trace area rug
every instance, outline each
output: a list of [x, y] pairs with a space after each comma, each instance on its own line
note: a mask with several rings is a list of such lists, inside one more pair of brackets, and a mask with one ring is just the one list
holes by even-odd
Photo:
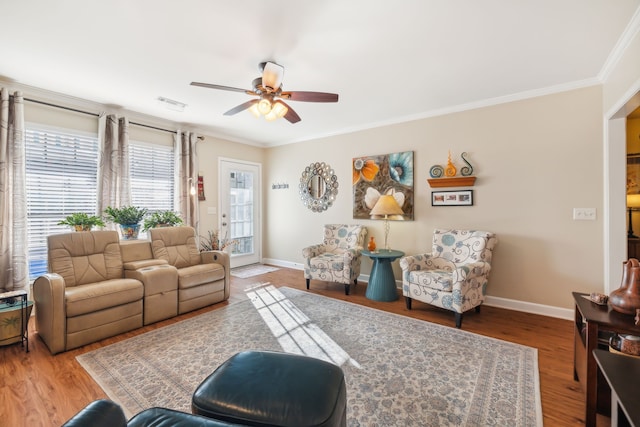
[[195, 389], [216, 367], [237, 352], [247, 350], [268, 350], [304, 354], [330, 361], [344, 369], [347, 387], [347, 408], [348, 427], [375, 426], [542, 426], [542, 419], [536, 349], [491, 338], [294, 289], [264, 284], [247, 290], [247, 299], [79, 356], [78, 360], [110, 398], [121, 404], [129, 416], [149, 407], [158, 406], [190, 412], [190, 399]]
[[239, 267], [231, 269], [231, 275], [240, 278], [248, 278], [259, 275], [279, 270], [279, 268], [260, 264], [255, 264], [247, 266]]

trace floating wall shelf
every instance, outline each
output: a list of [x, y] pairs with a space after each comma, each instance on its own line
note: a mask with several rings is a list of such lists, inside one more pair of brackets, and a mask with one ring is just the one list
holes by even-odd
[[439, 178], [428, 179], [428, 182], [432, 188], [453, 187], [460, 187], [473, 186], [475, 182], [476, 178], [475, 176], [465, 176], [463, 177]]

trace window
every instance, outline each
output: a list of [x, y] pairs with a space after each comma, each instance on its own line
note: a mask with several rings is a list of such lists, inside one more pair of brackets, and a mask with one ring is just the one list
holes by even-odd
[[131, 201], [133, 205], [146, 208], [151, 212], [165, 210], [174, 210], [174, 188], [175, 184], [173, 147], [162, 145], [137, 142], [130, 142], [129, 149], [130, 156], [131, 192]]
[[[70, 227], [56, 224], [73, 212], [85, 212], [89, 214], [96, 214], [97, 200], [99, 145], [97, 135], [74, 130], [51, 128], [35, 124], [28, 124], [26, 130], [26, 183], [29, 273], [30, 279], [34, 279], [47, 271], [47, 235], [68, 232]], [[163, 145], [135, 142], [130, 142], [131, 204], [147, 208], [149, 212], [174, 209], [174, 168], [173, 147]]]
[[26, 184], [29, 276], [33, 279], [47, 271], [47, 236], [56, 233], [69, 232], [69, 227], [56, 224], [71, 213], [78, 212], [96, 214], [97, 186], [98, 146], [97, 135], [88, 134], [73, 130], [47, 128], [39, 125], [27, 124], [25, 138]]

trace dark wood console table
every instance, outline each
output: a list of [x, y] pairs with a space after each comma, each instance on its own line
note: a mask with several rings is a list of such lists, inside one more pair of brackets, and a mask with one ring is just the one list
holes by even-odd
[[625, 355], [615, 354], [605, 350], [599, 349], [594, 350], [594, 356], [599, 368], [606, 380], [612, 391], [611, 400], [611, 427], [640, 427], [640, 405], [638, 405], [638, 396], [640, 396], [640, 358], [632, 357]]
[[[608, 339], [614, 333], [640, 335], [640, 326], [634, 325], [634, 316], [620, 313], [614, 310], [608, 305], [598, 305], [590, 301], [587, 294], [572, 292], [575, 302], [574, 355], [574, 379], [579, 381], [586, 395], [586, 402], [585, 425], [589, 427], [596, 427], [596, 412], [609, 414], [611, 393], [608, 384], [598, 369], [596, 361], [592, 351], [598, 348], [608, 349]], [[602, 376], [598, 382], [598, 375]]]

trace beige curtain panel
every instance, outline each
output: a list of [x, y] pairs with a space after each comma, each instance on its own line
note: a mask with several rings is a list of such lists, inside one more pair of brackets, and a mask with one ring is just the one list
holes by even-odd
[[12, 96], [7, 88], [1, 88], [0, 93], [0, 292], [28, 289], [27, 232], [26, 197], [24, 102], [21, 92], [15, 92]]
[[197, 188], [197, 176], [198, 178], [196, 145], [199, 137], [193, 132], [185, 132], [177, 131], [175, 136], [176, 176], [176, 181], [178, 185], [177, 200], [180, 214], [186, 224], [195, 228], [197, 233], [199, 233], [199, 216], [197, 196], [190, 193], [192, 186]]
[[98, 200], [97, 213], [101, 215], [107, 206], [117, 207], [128, 206], [131, 202], [129, 155], [128, 119], [123, 117], [119, 118], [115, 115], [102, 114], [99, 118], [99, 131], [100, 157], [98, 171]]

